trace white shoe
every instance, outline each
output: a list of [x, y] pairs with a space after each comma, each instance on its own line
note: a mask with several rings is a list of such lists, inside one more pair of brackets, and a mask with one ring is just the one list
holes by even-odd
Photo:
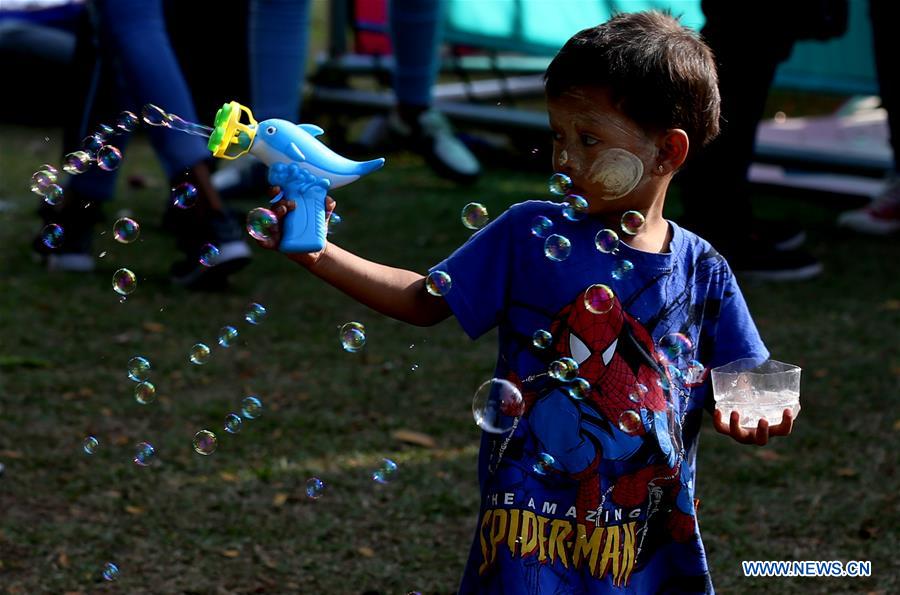
[[861, 233], [876, 235], [886, 235], [900, 231], [900, 179], [894, 178], [885, 190], [868, 205], [862, 208], [841, 213], [838, 217], [837, 222], [839, 226], [846, 227]]

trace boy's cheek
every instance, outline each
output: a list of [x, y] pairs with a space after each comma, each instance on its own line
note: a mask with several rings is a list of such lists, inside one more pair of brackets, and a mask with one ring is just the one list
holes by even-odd
[[645, 167], [643, 161], [636, 155], [624, 149], [618, 148], [610, 148], [598, 154], [591, 165], [587, 175], [587, 180], [591, 185], [592, 197], [608, 201], [615, 200], [623, 197], [632, 192], [644, 178]]

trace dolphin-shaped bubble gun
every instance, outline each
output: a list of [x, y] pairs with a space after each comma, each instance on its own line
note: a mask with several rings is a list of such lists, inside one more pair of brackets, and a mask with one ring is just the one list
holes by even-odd
[[[247, 153], [254, 155], [269, 167], [268, 183], [281, 187], [282, 192], [271, 201], [275, 203], [283, 198], [296, 201], [296, 208], [288, 213], [284, 220], [279, 250], [283, 252], [314, 252], [323, 249], [327, 232], [325, 200], [329, 190], [350, 184], [365, 175], [381, 168], [385, 160], [381, 158], [363, 162], [352, 161], [334, 152], [316, 138], [324, 132], [321, 128], [312, 124], [297, 124], [281, 119], [268, 119], [257, 123], [249, 109], [232, 100], [217, 111], [215, 126], [209, 138], [208, 147], [216, 158], [235, 159]], [[246, 115], [247, 122], [241, 122], [241, 115]]]

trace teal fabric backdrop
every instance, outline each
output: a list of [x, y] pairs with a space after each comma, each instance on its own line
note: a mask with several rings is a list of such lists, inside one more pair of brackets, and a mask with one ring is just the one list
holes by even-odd
[[[684, 24], [699, 30], [704, 22], [699, 0], [448, 0], [445, 6], [446, 40], [457, 43], [551, 57], [570, 36], [579, 30], [607, 20], [614, 12], [635, 11], [653, 8], [666, 9], [679, 16]], [[849, 30], [843, 37], [827, 42], [806, 41], [798, 43], [791, 58], [779, 68], [776, 86], [846, 93], [877, 93], [871, 43], [871, 30], [868, 17], [868, 2], [864, 0], [850, 0]], [[761, 44], [766, 36], [761, 31]]]

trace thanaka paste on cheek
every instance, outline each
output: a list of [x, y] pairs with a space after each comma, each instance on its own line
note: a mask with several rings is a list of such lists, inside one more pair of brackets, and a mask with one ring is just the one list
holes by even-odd
[[598, 197], [604, 200], [615, 200], [623, 197], [632, 191], [638, 184], [642, 178], [644, 170], [642, 161], [635, 155], [626, 150], [618, 148], [612, 148], [602, 152], [592, 164], [589, 174], [589, 180], [593, 183], [601, 186], [603, 190]]
[[558, 161], [558, 165], [561, 167], [566, 165], [568, 161], [568, 156], [567, 152], [564, 148], [559, 154]]

